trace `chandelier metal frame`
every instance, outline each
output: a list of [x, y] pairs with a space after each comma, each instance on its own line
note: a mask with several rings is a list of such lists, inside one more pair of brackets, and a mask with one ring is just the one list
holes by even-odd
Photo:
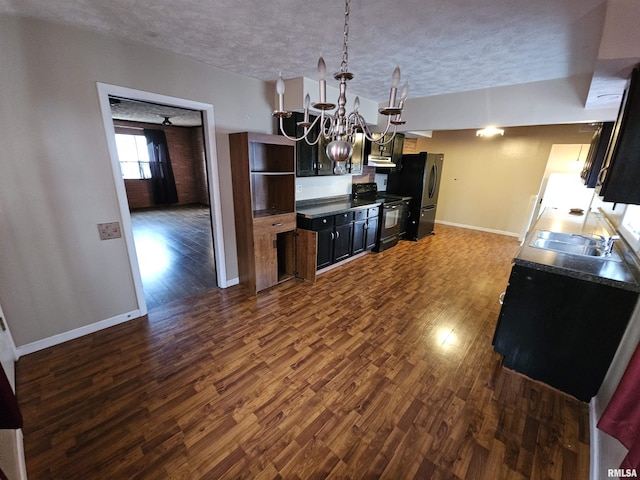
[[[328, 143], [326, 150], [327, 155], [336, 165], [336, 173], [343, 173], [344, 165], [351, 157], [357, 132], [362, 132], [369, 141], [380, 146], [386, 145], [394, 139], [398, 126], [406, 123], [401, 117], [403, 109], [408, 93], [408, 81], [402, 88], [399, 101], [397, 101], [397, 91], [400, 80], [400, 70], [397, 66], [393, 72], [388, 104], [377, 111], [387, 117], [387, 125], [382, 133], [372, 133], [366, 123], [365, 119], [359, 112], [360, 101], [358, 96], [355, 97], [353, 111], [347, 114], [346, 107], [346, 98], [347, 82], [354, 78], [354, 74], [348, 71], [348, 47], [350, 0], [345, 0], [345, 17], [343, 35], [343, 52], [340, 71], [334, 74], [334, 79], [339, 81], [339, 93], [337, 104], [326, 102], [326, 68], [323, 56], [318, 60], [319, 83], [319, 101], [311, 104], [309, 93], [306, 94], [304, 104], [304, 120], [296, 124], [304, 128], [302, 137], [289, 136], [284, 130], [283, 119], [291, 117], [293, 112], [284, 110], [284, 81], [280, 72], [276, 85], [279, 107], [271, 114], [279, 119], [279, 127], [282, 134], [287, 138], [294, 141], [305, 141], [310, 145], [316, 145], [323, 137]], [[321, 112], [312, 123], [310, 120], [310, 106]], [[309, 137], [317, 124], [321, 127], [315, 139]], [[335, 113], [328, 113], [337, 107]]]

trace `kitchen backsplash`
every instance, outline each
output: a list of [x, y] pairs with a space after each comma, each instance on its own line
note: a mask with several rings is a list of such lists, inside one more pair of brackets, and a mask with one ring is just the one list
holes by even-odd
[[370, 175], [357, 176], [347, 175], [320, 176], [312, 177], [296, 177], [296, 193], [295, 197], [296, 201], [307, 200], [318, 198], [322, 198], [345, 195], [351, 195], [352, 191], [352, 183], [357, 183], [375, 181], [378, 186], [378, 190], [382, 191], [386, 190], [386, 186], [387, 174], [374, 174]]

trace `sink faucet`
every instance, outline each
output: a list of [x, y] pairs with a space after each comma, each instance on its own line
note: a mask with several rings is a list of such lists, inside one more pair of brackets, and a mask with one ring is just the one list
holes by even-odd
[[603, 239], [602, 243], [603, 251], [603, 256], [607, 256], [611, 255], [615, 241], [620, 239], [621, 238], [617, 235], [612, 235], [607, 240]]
[[596, 234], [588, 235], [587, 235], [575, 233], [574, 234], [570, 234], [574, 237], [584, 238], [584, 239], [588, 240], [592, 240], [592, 241], [597, 237], [603, 245], [604, 245], [607, 240], [604, 236]]

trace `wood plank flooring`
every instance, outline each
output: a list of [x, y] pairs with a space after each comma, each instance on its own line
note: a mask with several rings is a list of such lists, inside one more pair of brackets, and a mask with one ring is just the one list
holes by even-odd
[[490, 344], [499, 310], [498, 297], [506, 285], [517, 243], [516, 239], [437, 224], [435, 235], [416, 242], [403, 242], [389, 251], [368, 255], [321, 275], [316, 285], [289, 281], [252, 298], [239, 287], [210, 291], [150, 312], [148, 316], [21, 358], [17, 366], [18, 397], [25, 419], [24, 435], [29, 479], [414, 479], [517, 480], [528, 479], [588, 479], [589, 455], [588, 407], [581, 402], [502, 368]]
[[135, 211], [131, 213], [133, 233], [148, 311], [149, 310], [217, 287], [210, 214], [210, 208], [190, 205], [175, 207]]

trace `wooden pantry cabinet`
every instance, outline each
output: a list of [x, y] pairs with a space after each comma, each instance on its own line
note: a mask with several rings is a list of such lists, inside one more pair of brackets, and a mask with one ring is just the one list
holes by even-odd
[[[297, 231], [295, 205], [295, 143], [282, 136], [243, 132], [229, 135], [239, 275], [239, 281], [253, 294], [294, 277], [315, 281], [316, 239], [312, 232]], [[311, 266], [310, 258], [314, 260]]]

